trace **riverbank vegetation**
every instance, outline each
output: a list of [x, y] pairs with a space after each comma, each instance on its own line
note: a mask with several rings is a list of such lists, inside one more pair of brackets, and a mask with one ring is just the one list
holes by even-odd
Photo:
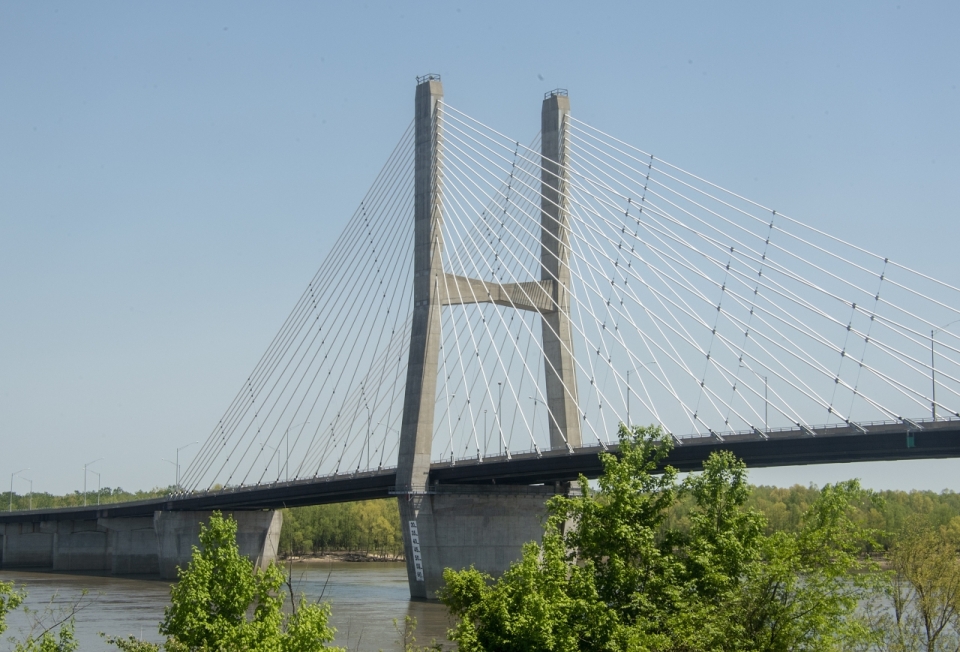
[[[161, 645], [144, 642], [135, 637], [121, 638], [106, 637], [107, 641], [125, 652], [158, 652], [162, 649], [168, 652], [209, 651], [317, 652], [321, 650], [346, 651], [326, 645], [334, 639], [335, 630], [329, 625], [330, 604], [309, 601], [302, 595], [295, 595], [290, 582], [284, 587], [286, 577], [276, 563], [257, 571], [250, 560], [240, 554], [236, 540], [237, 522], [215, 511], [207, 525], [201, 525], [200, 543], [187, 567], [179, 570], [177, 583], [171, 589], [171, 602], [158, 629], [167, 641]], [[291, 609], [283, 610], [288, 591]]]
[[[727, 451], [711, 455], [702, 473], [681, 477], [674, 469], [657, 470], [668, 454], [672, 441], [654, 428], [620, 429], [621, 455], [603, 455], [604, 473], [593, 488], [582, 478], [583, 495], [553, 497], [543, 542], [525, 545], [523, 556], [498, 580], [471, 569], [447, 569], [442, 599], [458, 621], [449, 636], [463, 652], [635, 651], [640, 652], [958, 652], [960, 638], [960, 496], [951, 492], [871, 492], [852, 480], [822, 487], [750, 487], [745, 465]], [[159, 631], [168, 639], [161, 647], [132, 638], [107, 640], [128, 652], [242, 650], [273, 652], [323, 650], [333, 639], [329, 606], [294, 595], [277, 564], [259, 572], [237, 551], [235, 522], [216, 513], [204, 528], [199, 547], [174, 588]], [[398, 554], [402, 546], [395, 499], [285, 510], [281, 549], [291, 556], [345, 549], [382, 555]], [[13, 652], [73, 652], [77, 648], [69, 616], [10, 643]], [[22, 606], [24, 589], [0, 582], [0, 635], [6, 612]], [[404, 650], [419, 650], [407, 627], [398, 642]]]
[[[283, 557], [299, 557], [337, 552], [358, 553], [352, 558], [374, 557], [390, 559], [402, 557], [403, 549], [399, 515], [395, 498], [361, 502], [291, 508], [284, 509], [279, 551]], [[857, 521], [876, 531], [881, 550], [888, 550], [893, 544], [897, 533], [917, 523], [934, 528], [946, 527], [960, 535], [960, 493], [949, 491], [879, 491], [872, 494], [877, 500], [852, 506]], [[750, 486], [746, 506], [762, 513], [765, 522], [764, 534], [779, 532], [794, 533], [800, 530], [802, 516], [817, 500], [821, 492], [818, 487], [797, 485], [792, 487]], [[83, 493], [79, 491], [64, 495], [37, 493], [32, 495], [14, 493], [12, 503], [9, 491], [0, 493], [0, 509], [26, 510], [31, 504], [34, 509], [83, 505]], [[169, 495], [173, 487], [128, 492], [120, 488], [104, 488], [100, 493], [101, 504], [157, 498]], [[670, 508], [667, 520], [676, 527], [684, 527], [694, 503], [691, 496], [683, 495]], [[98, 504], [96, 490], [87, 492], [87, 504]]]
[[331, 551], [359, 553], [359, 558], [396, 559], [402, 557], [403, 547], [398, 507], [395, 498], [354, 503], [343, 503], [284, 509], [278, 552], [284, 557], [312, 555], [323, 555]]
[[[937, 527], [928, 514], [905, 517], [901, 530], [885, 533], [872, 525], [883, 521], [884, 499], [851, 481], [826, 486], [808, 495], [809, 503], [795, 510], [796, 518], [773, 527], [757, 504], [765, 495], [748, 487], [745, 465], [728, 452], [712, 453], [702, 472], [681, 480], [673, 468], [654, 474], [670, 450], [670, 441], [656, 429], [620, 429], [621, 456], [603, 455], [604, 472], [595, 491], [587, 487], [582, 496], [552, 498], [543, 544], [527, 544], [522, 559], [496, 580], [473, 569], [445, 572], [444, 602], [459, 619], [451, 635], [463, 652], [639, 650], [643, 651], [828, 651], [851, 650], [953, 652], [960, 646], [960, 564], [953, 518]], [[867, 553], [884, 550], [883, 537], [889, 542], [885, 557], [892, 570], [884, 571]]]
[[114, 488], [104, 487], [99, 490], [77, 491], [68, 494], [58, 495], [43, 492], [20, 494], [14, 492], [11, 497], [10, 490], [0, 493], [0, 510], [10, 510], [17, 511], [31, 509], [43, 509], [103, 504], [107, 504], [159, 498], [169, 495], [174, 491], [175, 487], [169, 486], [131, 492], [118, 487]]
[[[279, 551], [282, 557], [322, 556], [332, 552], [359, 553], [348, 558], [363, 558], [400, 559], [404, 553], [396, 498], [357, 503], [346, 503], [284, 509]], [[897, 533], [908, 527], [921, 526], [935, 528], [946, 527], [960, 536], [960, 493], [949, 491], [938, 493], [930, 491], [871, 491], [872, 500], [849, 505], [854, 520], [876, 533], [876, 540], [871, 543], [869, 552], [880, 554], [894, 544]], [[779, 532], [794, 534], [800, 531], [804, 514], [818, 501], [823, 490], [813, 486], [797, 486], [791, 487], [749, 486], [745, 507], [761, 512], [764, 522], [764, 534], [769, 535]], [[688, 528], [690, 515], [696, 504], [692, 494], [681, 494], [667, 511], [666, 521], [673, 527], [681, 529]]]

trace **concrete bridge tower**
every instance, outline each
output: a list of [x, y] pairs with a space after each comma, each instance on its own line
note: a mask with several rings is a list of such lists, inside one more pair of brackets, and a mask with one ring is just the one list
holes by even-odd
[[[569, 320], [569, 229], [567, 218], [566, 118], [570, 111], [566, 91], [553, 91], [544, 99], [542, 111], [541, 238], [541, 277], [522, 284], [501, 284], [449, 274], [443, 270], [443, 149], [442, 84], [437, 74], [418, 78], [415, 100], [414, 306], [398, 460], [397, 486], [411, 597], [431, 600], [443, 585], [442, 573], [445, 568], [461, 569], [473, 565], [485, 572], [498, 575], [520, 556], [523, 543], [541, 539], [545, 500], [556, 492], [553, 486], [433, 485], [429, 477], [440, 345], [440, 318], [443, 307], [467, 303], [492, 302], [541, 313], [545, 379], [551, 448], [571, 450], [581, 445], [571, 326]], [[446, 295], [449, 286], [459, 290]]]

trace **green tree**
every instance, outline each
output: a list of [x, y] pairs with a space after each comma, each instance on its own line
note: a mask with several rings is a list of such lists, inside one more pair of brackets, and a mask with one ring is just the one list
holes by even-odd
[[24, 640], [10, 639], [12, 652], [73, 652], [79, 647], [75, 637], [74, 622], [75, 613], [80, 608], [83, 596], [76, 602], [64, 607], [54, 608], [54, 598], [44, 610], [29, 610], [23, 603], [28, 595], [24, 589], [19, 589], [12, 583], [0, 582], [0, 635], [7, 630], [6, 618], [7, 614], [22, 606], [31, 621], [31, 627]]
[[[277, 565], [272, 564], [263, 570], [255, 569], [251, 561], [240, 554], [236, 541], [236, 522], [215, 512], [206, 526], [201, 526], [200, 547], [195, 547], [188, 568], [179, 570], [178, 583], [171, 588], [171, 604], [166, 609], [160, 632], [168, 637], [164, 646], [168, 652], [204, 651], [309, 652], [330, 649], [325, 645], [334, 639], [335, 630], [328, 624], [330, 610], [327, 604], [308, 603], [302, 595], [294, 601], [292, 613], [287, 616], [282, 612], [284, 575]], [[160, 647], [132, 639], [107, 638], [109, 642], [128, 652], [149, 652]]]
[[310, 506], [285, 509], [278, 551], [283, 555], [299, 555], [309, 552], [315, 553], [330, 550], [357, 550], [382, 556], [389, 554], [395, 556], [401, 553], [403, 548], [398, 507], [395, 498], [360, 502]]
[[[858, 600], [868, 592], [869, 575], [853, 573], [862, 566], [857, 555], [872, 538], [856, 521], [854, 506], [870, 498], [854, 481], [824, 488], [801, 518], [797, 532], [766, 535], [763, 513], [746, 506], [750, 496], [744, 464], [729, 453], [712, 454], [701, 472], [681, 482], [675, 469], [662, 467], [671, 443], [655, 428], [620, 429], [620, 455], [602, 455], [604, 472], [594, 493], [582, 477], [583, 496], [552, 498], [543, 545], [527, 544], [523, 556], [497, 582], [473, 569], [445, 572], [446, 587], [442, 598], [459, 620], [451, 635], [463, 651], [680, 650], [820, 651], [840, 649], [867, 640], [871, 633], [857, 615]], [[677, 506], [685, 503], [688, 510], [681, 519], [675, 518]]]
[[958, 541], [952, 527], [935, 528], [914, 518], [910, 526], [902, 532], [890, 550], [889, 557], [891, 568], [887, 593], [894, 612], [886, 618], [885, 649], [898, 652], [924, 649], [928, 652], [955, 651], [960, 648], [960, 562], [957, 555]]
[[6, 618], [7, 614], [20, 606], [26, 597], [26, 593], [23, 589], [18, 590], [12, 582], [0, 582], [0, 636], [7, 630]]

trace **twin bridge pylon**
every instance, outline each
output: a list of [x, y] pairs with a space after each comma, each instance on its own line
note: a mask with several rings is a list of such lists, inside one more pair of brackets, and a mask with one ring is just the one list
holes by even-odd
[[[564, 486], [597, 450], [614, 448], [619, 423], [660, 425], [690, 469], [697, 466], [693, 447], [757, 444], [751, 459], [763, 464], [897, 458], [923, 448], [928, 456], [944, 455], [947, 448], [925, 449], [924, 436], [900, 435], [953, 428], [960, 412], [960, 288], [829, 234], [826, 224], [846, 217], [827, 208], [815, 227], [679, 167], [576, 118], [565, 90], [546, 94], [536, 135], [525, 142], [506, 135], [446, 102], [437, 75], [417, 81], [414, 118], [268, 347], [182, 476], [181, 497], [209, 504], [275, 505], [353, 499], [393, 494], [401, 505], [412, 594], [427, 598], [438, 588], [442, 569], [472, 564], [495, 573], [518, 555], [522, 542], [538, 538], [544, 500]], [[856, 451], [826, 443], [824, 434], [861, 437]], [[885, 433], [892, 448], [871, 450], [871, 436]]]
[[[441, 585], [443, 568], [475, 565], [493, 573], [502, 572], [518, 556], [523, 542], [540, 539], [539, 521], [543, 513], [543, 492], [519, 495], [491, 495], [488, 487], [459, 488], [452, 496], [429, 491], [441, 333], [441, 310], [446, 306], [487, 303], [535, 313], [540, 317], [550, 448], [572, 451], [581, 444], [576, 373], [573, 365], [574, 347], [570, 317], [569, 227], [567, 202], [566, 129], [570, 106], [566, 91], [551, 91], [543, 101], [541, 116], [540, 279], [503, 283], [449, 273], [444, 268], [443, 123], [440, 110], [443, 94], [442, 82], [437, 74], [418, 79], [415, 103], [414, 254], [414, 302], [397, 469], [397, 483], [411, 596], [430, 598]], [[499, 407], [495, 416], [498, 423], [502, 418]]]
[[571, 109], [566, 91], [559, 90], [549, 93], [543, 102], [541, 116], [540, 279], [503, 283], [446, 272], [443, 266], [443, 127], [439, 108], [444, 93], [439, 76], [429, 75], [417, 84], [415, 129], [414, 262], [414, 303], [398, 464], [398, 491], [423, 491], [428, 483], [433, 441], [437, 378], [441, 340], [441, 311], [444, 306], [489, 303], [534, 313], [540, 317], [550, 448], [572, 450], [582, 444], [577, 406], [577, 380], [573, 364], [574, 348], [570, 318], [569, 225], [567, 215], [566, 119]]

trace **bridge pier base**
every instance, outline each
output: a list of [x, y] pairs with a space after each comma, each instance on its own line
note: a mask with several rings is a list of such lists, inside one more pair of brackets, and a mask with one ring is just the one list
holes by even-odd
[[[199, 545], [200, 524], [208, 521], [212, 511], [196, 512], [177, 511], [173, 512], [156, 512], [154, 516], [154, 527], [157, 538], [159, 573], [161, 579], [177, 579], [177, 567], [186, 568], [192, 556], [192, 548]], [[232, 514], [237, 523], [237, 541], [240, 553], [253, 561], [255, 567], [264, 568], [276, 559], [283, 514], [279, 511], [239, 511]]]
[[53, 568], [54, 551], [58, 522], [40, 522], [38, 523], [7, 523], [0, 526], [0, 534], [2, 534], [2, 548], [0, 548], [0, 559], [3, 568]]
[[[46, 520], [0, 523], [0, 569], [17, 568], [127, 575], [159, 575], [161, 579], [177, 579], [177, 566], [186, 567], [190, 560], [193, 546], [198, 546], [200, 525], [208, 520], [212, 512], [158, 511], [151, 517]], [[231, 513], [238, 525], [237, 540], [240, 552], [261, 569], [276, 559], [282, 518], [280, 511], [239, 511]]]
[[546, 516], [546, 501], [557, 493], [553, 486], [470, 485], [433, 485], [427, 493], [399, 496], [402, 524], [412, 543], [412, 554], [406, 559], [411, 598], [435, 600], [444, 584], [442, 573], [447, 568], [459, 570], [472, 566], [495, 577], [507, 570], [511, 563], [521, 558], [524, 543], [542, 541]]
[[143, 517], [141, 518], [100, 518], [97, 522], [98, 526], [107, 530], [109, 534], [110, 556], [110, 572], [116, 575], [159, 575], [157, 534], [154, 528], [154, 518]]

